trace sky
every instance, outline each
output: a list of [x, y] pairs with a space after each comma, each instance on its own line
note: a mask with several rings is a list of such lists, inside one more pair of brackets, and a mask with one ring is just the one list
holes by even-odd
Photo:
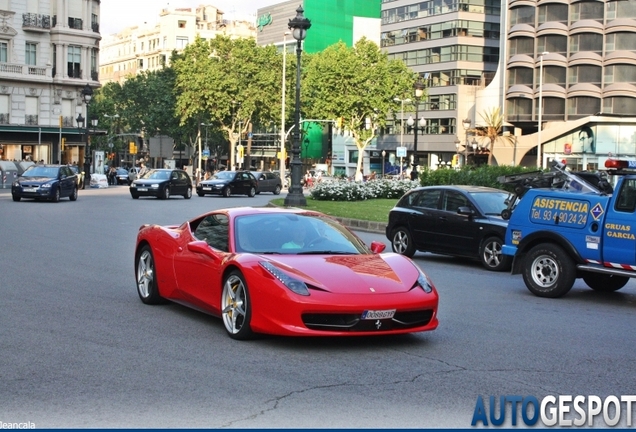
[[157, 23], [160, 11], [164, 8], [172, 9], [186, 7], [191, 7], [195, 8], [201, 4], [214, 6], [224, 12], [226, 19], [254, 19], [257, 9], [282, 2], [285, 0], [172, 0], [168, 1], [144, 0], [103, 0], [100, 6], [100, 28], [102, 35], [107, 35], [120, 32], [125, 28], [134, 25], [152, 24]]

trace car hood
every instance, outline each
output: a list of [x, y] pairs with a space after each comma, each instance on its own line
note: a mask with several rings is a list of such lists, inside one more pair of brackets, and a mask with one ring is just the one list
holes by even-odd
[[18, 178], [19, 183], [39, 184], [43, 184], [52, 181], [57, 180], [56, 178], [40, 177], [32, 177], [28, 176], [26, 177], [22, 177]]
[[307, 284], [326, 291], [342, 294], [391, 294], [407, 292], [412, 288], [420, 274], [410, 259], [396, 254], [390, 253], [379, 255], [296, 255], [277, 256], [265, 255], [271, 263], [290, 275], [302, 280]]

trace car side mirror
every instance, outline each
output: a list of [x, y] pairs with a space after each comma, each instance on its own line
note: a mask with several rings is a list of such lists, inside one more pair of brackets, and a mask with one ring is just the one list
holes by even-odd
[[187, 247], [189, 251], [195, 253], [202, 254], [214, 259], [218, 258], [210, 247], [207, 242], [199, 240], [200, 241], [195, 241], [188, 243]]
[[377, 241], [372, 241], [371, 244], [370, 248], [373, 253], [375, 254], [379, 254], [383, 252], [385, 250], [386, 246], [384, 243]]
[[474, 210], [467, 206], [460, 206], [457, 211], [458, 214], [473, 217], [475, 214]]

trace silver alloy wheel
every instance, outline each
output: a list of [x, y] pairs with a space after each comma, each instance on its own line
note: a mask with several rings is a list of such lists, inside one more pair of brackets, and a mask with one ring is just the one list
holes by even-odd
[[499, 266], [502, 261], [503, 257], [502, 248], [501, 244], [495, 241], [491, 241], [485, 245], [483, 252], [483, 260], [489, 267], [493, 268]]
[[397, 253], [401, 255], [405, 254], [408, 247], [408, 243], [409, 239], [405, 231], [400, 230], [395, 233], [393, 240], [393, 250]]
[[223, 321], [227, 331], [234, 336], [239, 333], [243, 327], [243, 325], [246, 321], [248, 306], [247, 301], [246, 288], [241, 278], [234, 274], [228, 277], [223, 287], [222, 300], [221, 308]]
[[543, 288], [548, 288], [554, 285], [559, 280], [559, 264], [549, 255], [543, 254], [536, 257], [532, 263], [531, 270], [531, 276], [534, 283]]
[[139, 256], [137, 268], [137, 287], [140, 296], [145, 299], [149, 297], [151, 293], [151, 289], [154, 279], [154, 264], [152, 254], [148, 249], [142, 251], [141, 255]]

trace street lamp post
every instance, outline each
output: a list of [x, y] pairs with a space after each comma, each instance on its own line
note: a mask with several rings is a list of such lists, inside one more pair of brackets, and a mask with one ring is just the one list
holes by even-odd
[[382, 176], [384, 179], [385, 171], [385, 161], [386, 151], [384, 150], [383, 149], [381, 153], [382, 155]]
[[283, 35], [283, 48], [282, 71], [282, 97], [281, 120], [281, 130], [279, 163], [280, 177], [283, 185], [285, 182], [285, 135], [286, 91], [286, 56], [287, 48], [286, 37], [291, 34], [289, 31], [285, 31]]
[[468, 141], [468, 130], [470, 129], [471, 125], [471, 121], [468, 117], [461, 122], [465, 131], [465, 142], [466, 140], [465, 149], [465, 155], [464, 164], [468, 166], [468, 150], [469, 146]]
[[540, 57], [539, 85], [538, 113], [538, 126], [537, 149], [537, 169], [543, 169], [542, 152], [542, 143], [541, 139], [542, 123], [542, 95], [543, 73], [543, 57], [550, 52], [542, 52], [539, 57]]
[[[419, 114], [419, 103], [424, 91], [424, 86], [419, 80], [414, 83], [415, 108], [415, 121], [417, 121]], [[414, 159], [413, 168], [419, 164], [418, 157], [418, 125], [415, 125], [414, 136], [414, 153], [413, 151]], [[426, 124], [426, 120], [422, 117], [419, 121], [419, 125], [423, 129]]]
[[[211, 123], [203, 123], [202, 121], [201, 126], [204, 126], [206, 131], [205, 138], [205, 145], [204, 150], [208, 151], [209, 152], [208, 139], [208, 128], [213, 124]], [[209, 158], [209, 153], [208, 155], [207, 157]], [[200, 170], [200, 165], [199, 168]]]
[[90, 164], [91, 158], [89, 136], [88, 128], [89, 106], [93, 95], [93, 91], [91, 87], [87, 83], [81, 92], [82, 97], [84, 102], [86, 106], [86, 120], [82, 119], [81, 112], [77, 119], [78, 125], [82, 129], [86, 121], [85, 153], [84, 170], [85, 173], [84, 178], [83, 189], [86, 189], [87, 177], [90, 183]]
[[297, 58], [296, 88], [295, 103], [295, 127], [293, 137], [291, 168], [291, 187], [287, 196], [284, 202], [285, 206], [307, 206], [306, 199], [302, 192], [301, 179], [300, 140], [300, 91], [302, 41], [305, 39], [307, 31], [311, 26], [310, 20], [304, 17], [302, 5], [296, 9], [297, 14], [294, 18], [289, 20], [288, 26], [297, 42], [297, 46], [296, 50]]
[[[411, 102], [411, 99], [403, 99], [395, 97], [394, 100], [401, 103], [401, 120], [400, 125], [401, 123], [400, 138], [400, 147], [404, 147], [403, 143], [404, 129], [404, 104], [407, 103]], [[400, 177], [402, 177], [403, 173], [403, 163], [402, 156], [400, 156]]]

